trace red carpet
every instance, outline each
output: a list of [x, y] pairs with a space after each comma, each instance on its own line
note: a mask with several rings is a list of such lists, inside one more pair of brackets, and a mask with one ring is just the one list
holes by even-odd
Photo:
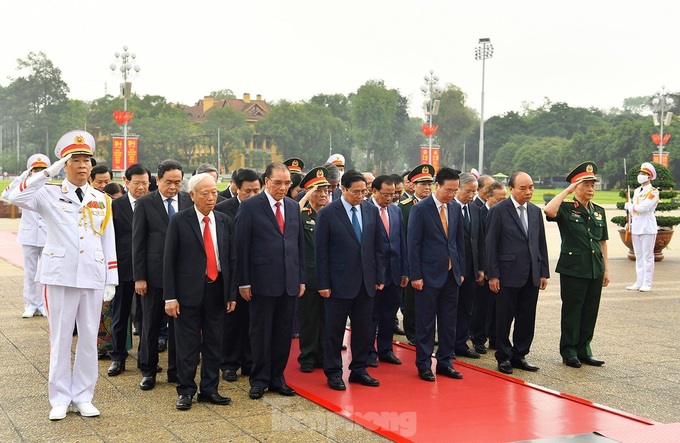
[[[379, 368], [369, 368], [369, 373], [380, 381], [381, 387], [374, 388], [347, 383], [349, 351], [344, 351], [344, 360], [346, 391], [334, 391], [327, 387], [323, 369], [317, 369], [311, 374], [300, 373], [297, 359], [299, 354], [298, 341], [294, 340], [286, 376], [287, 383], [301, 395], [330, 410], [395, 441], [434, 442], [438, 441], [489, 442], [529, 440], [598, 432], [602, 435], [607, 435], [606, 431], [626, 429], [629, 433], [648, 430], [656, 422], [595, 404], [589, 401], [545, 389], [502, 374], [457, 361], [454, 367], [465, 375], [463, 380], [454, 380], [439, 376], [434, 383], [419, 380], [415, 366], [415, 349], [406, 345], [395, 345], [395, 353], [404, 363], [399, 366], [381, 363]], [[347, 344], [349, 331], [345, 338]]]

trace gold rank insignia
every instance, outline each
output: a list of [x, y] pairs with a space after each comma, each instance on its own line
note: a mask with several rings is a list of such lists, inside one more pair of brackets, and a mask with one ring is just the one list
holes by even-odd
[[83, 136], [79, 134], [75, 136], [74, 141], [75, 144], [84, 144], [85, 142], [85, 140]]

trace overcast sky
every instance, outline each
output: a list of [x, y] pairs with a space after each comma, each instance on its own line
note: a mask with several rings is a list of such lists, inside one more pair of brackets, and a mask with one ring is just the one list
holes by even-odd
[[110, 73], [109, 65], [115, 61], [114, 53], [128, 44], [142, 70], [132, 78], [134, 91], [139, 95], [158, 94], [173, 102], [192, 104], [216, 89], [232, 89], [238, 98], [245, 92], [262, 95], [265, 100], [307, 100], [317, 93], [352, 93], [368, 79], [379, 79], [411, 99], [411, 116], [421, 116], [423, 76], [433, 69], [443, 82], [456, 84], [467, 94], [469, 106], [480, 110], [482, 62], [474, 59], [475, 48], [480, 37], [490, 38], [494, 48], [493, 58], [486, 61], [485, 118], [521, 108], [523, 101], [540, 105], [545, 97], [574, 106], [608, 108], [621, 107], [624, 97], [655, 94], [664, 84], [669, 91], [680, 91], [680, 58], [671, 37], [677, 35], [680, 2], [667, 0], [623, 2], [605, 1], [524, 1], [384, 0], [304, 1], [156, 0], [124, 1], [17, 0], [4, 2], [0, 14], [0, 84], [6, 86], [16, 74], [17, 59], [42, 50], [60, 69], [74, 99], [91, 100], [117, 91], [122, 75]]

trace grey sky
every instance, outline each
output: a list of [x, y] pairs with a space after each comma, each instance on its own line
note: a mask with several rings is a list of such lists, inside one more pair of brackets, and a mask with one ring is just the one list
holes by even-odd
[[5, 1], [0, 12], [0, 84], [6, 86], [16, 73], [16, 59], [25, 57], [31, 51], [43, 51], [61, 70], [73, 98], [90, 100], [108, 93], [116, 94], [121, 77], [108, 70], [116, 52], [126, 43], [135, 54], [142, 71], [132, 79], [135, 93], [164, 95], [169, 101], [192, 104], [213, 90], [229, 88], [238, 96], [245, 92], [262, 95], [267, 100], [306, 100], [319, 93], [351, 93], [368, 79], [380, 79], [412, 100], [411, 115], [420, 116], [422, 77], [433, 69], [443, 82], [457, 84], [468, 96], [468, 105], [480, 108], [481, 64], [473, 58], [479, 37], [490, 37], [494, 48], [493, 59], [487, 60], [485, 117], [519, 109], [524, 100], [540, 105], [545, 97], [575, 106], [620, 107], [625, 97], [652, 94], [663, 86], [672, 91], [679, 91], [680, 60], [669, 37], [677, 33], [671, 28], [680, 16], [680, 2], [548, 1], [509, 1], [397, 0], [324, 2], [320, 1], [208, 1], [146, 0], [109, 2], [105, 1]]

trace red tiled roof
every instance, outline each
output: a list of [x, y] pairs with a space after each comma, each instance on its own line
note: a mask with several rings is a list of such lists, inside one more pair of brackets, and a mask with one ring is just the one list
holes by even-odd
[[[206, 111], [209, 113], [210, 109], [219, 108], [230, 107], [235, 110], [244, 114], [247, 120], [260, 120], [270, 112], [268, 104], [263, 100], [253, 100], [252, 98], [248, 104], [242, 99], [222, 99], [220, 100], [215, 100], [213, 106]], [[195, 106], [184, 106], [183, 108], [192, 122], [199, 122], [205, 120], [204, 105], [204, 99], [197, 101]]]

